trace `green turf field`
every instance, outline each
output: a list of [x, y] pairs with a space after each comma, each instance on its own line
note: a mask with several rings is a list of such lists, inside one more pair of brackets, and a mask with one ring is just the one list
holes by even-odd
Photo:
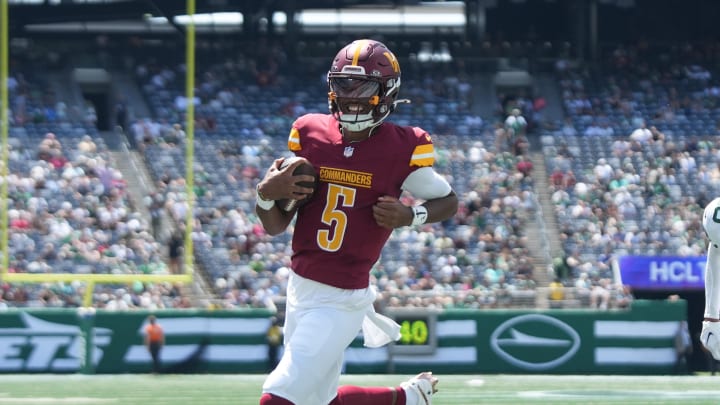
[[[538, 404], [654, 404], [720, 404], [720, 376], [552, 376], [470, 375], [437, 375], [440, 379], [440, 391], [434, 398], [433, 405]], [[260, 375], [116, 375], [86, 376], [82, 375], [0, 375], [0, 404], [172, 404], [176, 405], [187, 404], [199, 405], [222, 404], [248, 405], [257, 404], [260, 387], [264, 377]], [[409, 377], [390, 375], [355, 375], [343, 377], [342, 383], [362, 385], [392, 385]]]

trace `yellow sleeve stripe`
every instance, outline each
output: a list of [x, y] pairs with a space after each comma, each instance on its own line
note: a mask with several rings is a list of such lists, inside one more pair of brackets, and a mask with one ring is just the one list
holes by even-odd
[[433, 144], [425, 144], [416, 146], [410, 161], [410, 166], [431, 166], [434, 162], [434, 148]]
[[299, 132], [296, 128], [292, 128], [288, 138], [288, 149], [291, 151], [298, 151], [302, 149], [300, 142], [300, 139]]

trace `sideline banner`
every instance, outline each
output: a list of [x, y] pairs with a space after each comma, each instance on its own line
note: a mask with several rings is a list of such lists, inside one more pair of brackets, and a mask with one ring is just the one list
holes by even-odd
[[346, 356], [348, 372], [367, 373], [393, 372], [410, 374], [420, 369], [430, 369], [438, 373], [597, 374], [677, 374], [675, 339], [687, 317], [685, 301], [672, 302], [663, 300], [635, 300], [630, 311], [606, 311], [586, 309], [533, 311], [523, 310], [485, 310], [481, 311], [459, 310], [445, 312], [436, 319], [437, 347], [433, 353], [409, 355], [377, 352], [363, 347], [361, 339], [357, 339]]
[[682, 257], [678, 256], [623, 256], [618, 259], [618, 264], [623, 284], [629, 285], [636, 290], [704, 290], [705, 256]]
[[[349, 373], [416, 373], [418, 369], [430, 368], [437, 373], [662, 374], [674, 374], [676, 361], [675, 338], [686, 318], [686, 302], [636, 300], [629, 311], [565, 310], [456, 310], [434, 313], [428, 318], [416, 312], [400, 320], [404, 326], [400, 345], [418, 345], [421, 350], [395, 350], [395, 346], [372, 349], [364, 347], [360, 335], [345, 353], [345, 370]], [[66, 373], [87, 372], [88, 367], [95, 373], [145, 373], [151, 370], [150, 356], [143, 344], [143, 332], [148, 312], [96, 312], [89, 321], [88, 314], [72, 310], [7, 310], [0, 313], [0, 373]], [[158, 311], [154, 312], [166, 335], [166, 344], [162, 351], [162, 370], [171, 373], [266, 373], [268, 365], [265, 336], [272, 314], [267, 311], [238, 310], [234, 311]]]
[[[85, 351], [85, 334], [81, 325], [87, 324], [87, 313], [80, 314], [77, 310], [9, 310], [0, 313], [0, 372], [11, 373], [70, 373], [80, 371], [85, 360], [90, 359], [94, 373], [119, 373], [150, 372], [150, 356], [143, 343], [143, 331], [149, 312], [113, 312], [97, 311], [90, 323], [92, 334], [90, 349]], [[265, 333], [270, 324], [270, 313], [264, 310], [250, 311], [158, 311], [154, 312], [165, 333], [166, 344], [161, 353], [162, 367], [165, 372], [178, 373], [230, 372], [265, 372], [267, 367], [267, 349], [265, 341]]]

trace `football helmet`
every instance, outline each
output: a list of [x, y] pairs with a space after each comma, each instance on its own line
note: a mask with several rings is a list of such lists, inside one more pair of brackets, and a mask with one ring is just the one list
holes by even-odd
[[377, 126], [394, 110], [401, 82], [400, 78], [401, 74], [399, 63], [394, 54], [381, 42], [368, 39], [360, 39], [352, 42], [341, 49], [335, 57], [327, 76], [329, 109], [345, 130], [360, 131]]
[[703, 213], [702, 224], [705, 231], [712, 244], [716, 245], [716, 246], [720, 244], [720, 198], [714, 198], [705, 208]]

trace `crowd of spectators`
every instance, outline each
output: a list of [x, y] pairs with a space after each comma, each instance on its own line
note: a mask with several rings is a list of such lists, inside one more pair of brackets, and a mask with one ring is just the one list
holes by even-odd
[[[167, 269], [162, 254], [162, 246], [154, 239], [147, 223], [133, 207], [126, 193], [126, 185], [121, 173], [111, 165], [107, 149], [101, 138], [94, 138], [88, 135], [75, 136], [69, 133], [59, 135], [49, 132], [40, 138], [31, 132], [27, 126], [11, 128], [9, 161], [12, 171], [8, 179], [8, 194], [10, 198], [8, 213], [9, 241], [9, 272], [38, 274], [54, 272], [132, 274], [167, 274]], [[3, 283], [1, 293], [3, 300], [15, 306], [79, 306], [86, 285], [80, 283], [48, 283], [35, 287]], [[96, 290], [96, 304], [102, 308], [118, 295], [129, 301], [129, 305], [145, 305], [149, 307], [168, 304], [177, 294], [162, 294], [162, 289], [176, 290], [175, 286], [135, 284], [130, 291], [122, 294], [105, 292], [112, 286], [99, 285]]]
[[620, 298], [627, 295], [626, 287], [613, 282], [612, 264], [615, 258], [624, 255], [657, 255], [702, 256], [706, 251], [701, 223], [702, 207], [720, 192], [718, 124], [720, 120], [720, 105], [712, 90], [717, 87], [717, 73], [709, 68], [717, 65], [716, 53], [689, 45], [651, 50], [646, 43], [633, 46], [620, 46], [612, 49], [606, 64], [592, 68], [585, 65], [561, 64], [557, 72], [567, 118], [565, 122], [546, 128], [542, 136], [543, 148], [550, 178], [550, 191], [559, 225], [565, 256], [557, 258], [556, 273], [564, 284], [586, 289], [595, 306], [605, 306], [606, 297], [617, 294]]
[[[628, 306], [633, 294], [613, 279], [612, 264], [619, 255], [703, 255], [700, 220], [701, 206], [720, 189], [720, 144], [716, 139], [720, 118], [715, 73], [701, 56], [713, 54], [679, 46], [665, 53], [625, 46], [612, 50], [610, 64], [598, 70], [565, 61], [556, 65], [566, 116], [563, 122], [538, 123], [552, 201], [564, 254], [556, 258], [553, 269], [561, 285], [552, 292], [563, 301], [570, 290], [589, 307]], [[536, 286], [525, 230], [536, 213], [537, 193], [523, 114], [535, 112], [535, 101], [501, 118], [474, 115], [471, 83], [461, 68], [456, 75], [448, 74], [453, 67], [442, 65], [412, 72], [403, 83], [403, 95], [414, 103], [399, 106], [392, 119], [399, 124], [421, 126], [434, 135], [437, 170], [451, 181], [460, 197], [459, 215], [443, 223], [395, 230], [371, 277], [389, 306], [490, 308], [516, 305], [519, 297], [534, 297]], [[196, 99], [194, 182], [193, 237], [196, 260], [210, 278], [222, 308], [269, 307], [284, 293], [290, 261], [289, 233], [272, 238], [265, 234], [253, 211], [255, 185], [272, 160], [286, 152], [285, 139], [294, 118], [308, 111], [326, 112], [324, 65], [309, 63], [290, 73], [281, 47], [260, 47], [257, 54], [234, 52], [199, 65]], [[70, 124], [61, 104], [52, 102], [54, 112], [28, 121], [20, 111], [49, 111], [35, 108], [37, 98], [25, 96], [29, 82], [20, 74], [12, 75], [11, 211], [11, 271], [169, 272], [158, 241], [158, 226], [135, 214], [100, 139]], [[184, 66], [180, 60], [147, 58], [134, 67], [139, 84], [155, 115], [132, 122], [127, 129], [145, 158], [158, 190], [146, 203], [156, 212], [163, 210], [181, 233], [184, 229], [189, 199], [185, 175], [185, 150], [188, 140], [184, 126]], [[98, 307], [182, 307], [190, 305], [177, 286], [136, 284], [131, 286], [97, 286], [94, 295]], [[36, 289], [4, 284], [2, 300], [13, 305], [58, 306], [77, 305], [83, 286], [73, 283]], [[48, 265], [46, 256], [58, 261]]]
[[[59, 272], [86, 274], [106, 273], [117, 274], [166, 274], [167, 270], [161, 246], [153, 236], [148, 224], [137, 211], [129, 198], [122, 173], [116, 168], [108, 148], [92, 122], [85, 121], [82, 114], [76, 117], [65, 113], [66, 104], [55, 99], [44, 83], [31, 81], [33, 70], [20, 63], [11, 73], [9, 81], [10, 121], [8, 141], [8, 162], [10, 173], [7, 178], [8, 206], [8, 272], [40, 274]], [[98, 284], [93, 287], [94, 306], [116, 308], [132, 307], [156, 308], [188, 305], [187, 297], [183, 297], [178, 287], [164, 283], [152, 284], [135, 283], [131, 286]], [[13, 284], [3, 280], [0, 284], [0, 302], [2, 306], [35, 307], [72, 307], [81, 305], [88, 285], [81, 283], [50, 282], [39, 284]]]

